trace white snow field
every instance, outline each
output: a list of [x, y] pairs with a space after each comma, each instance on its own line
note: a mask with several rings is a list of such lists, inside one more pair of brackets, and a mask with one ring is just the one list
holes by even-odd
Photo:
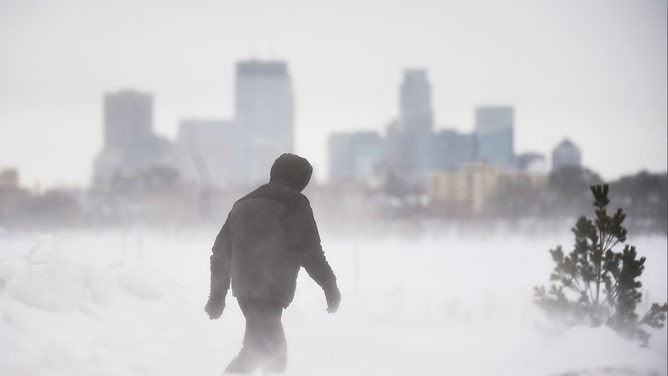
[[[459, 234], [451, 230], [429, 236], [406, 238], [388, 236], [381, 239], [332, 239], [322, 232], [324, 249], [339, 281], [343, 299], [338, 314], [327, 314], [322, 292], [302, 269], [294, 303], [285, 311], [283, 320], [289, 345], [288, 375], [627, 375], [666, 375], [667, 329], [653, 331], [650, 347], [645, 349], [605, 328], [576, 327], [564, 332], [552, 330], [532, 300], [534, 285], [547, 285], [552, 262], [547, 251], [559, 244], [569, 249], [573, 240], [567, 229], [563, 233], [539, 235]], [[59, 232], [52, 234], [0, 233], [0, 375], [219, 375], [239, 349], [245, 325], [235, 299], [229, 296], [223, 318], [211, 322], [202, 310], [208, 295], [209, 271], [208, 258], [217, 228], [193, 232], [128, 229], [97, 232]], [[648, 259], [643, 277], [644, 311], [650, 303], [667, 301], [666, 236], [629, 237], [629, 241]]]

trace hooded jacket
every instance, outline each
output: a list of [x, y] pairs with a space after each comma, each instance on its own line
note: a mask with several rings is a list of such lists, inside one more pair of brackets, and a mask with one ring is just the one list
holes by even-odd
[[320, 243], [320, 238], [309, 201], [301, 192], [309, 182], [313, 169], [306, 159], [292, 154], [283, 154], [274, 162], [269, 183], [262, 186], [235, 202], [212, 248], [211, 265], [211, 294], [225, 297], [231, 281], [233, 296], [245, 298], [259, 298], [277, 300], [286, 308], [294, 298], [297, 277], [300, 267], [304, 267], [309, 275], [326, 291], [336, 285], [336, 278], [326, 259]]

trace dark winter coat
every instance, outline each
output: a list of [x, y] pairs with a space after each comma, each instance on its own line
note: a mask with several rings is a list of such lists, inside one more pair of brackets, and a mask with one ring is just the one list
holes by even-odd
[[211, 284], [212, 294], [226, 295], [231, 280], [232, 293], [236, 297], [273, 299], [280, 302], [286, 308], [294, 297], [298, 272], [302, 265], [311, 277], [325, 290], [335, 286], [336, 278], [323, 253], [317, 228], [308, 199], [300, 191], [307, 185], [311, 172], [310, 164], [307, 169], [299, 160], [290, 159], [283, 161], [279, 158], [272, 169], [270, 183], [264, 185], [237, 201], [234, 205], [213, 246], [211, 260]]

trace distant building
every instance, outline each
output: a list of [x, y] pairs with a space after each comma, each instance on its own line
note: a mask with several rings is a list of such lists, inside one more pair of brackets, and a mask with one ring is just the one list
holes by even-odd
[[403, 130], [422, 131], [433, 132], [433, 113], [431, 99], [431, 86], [428, 79], [426, 70], [420, 69], [414, 69], [404, 71], [404, 78], [400, 88], [400, 93], [399, 120]]
[[431, 153], [432, 167], [436, 170], [454, 170], [465, 164], [471, 164], [477, 160], [478, 152], [477, 138], [471, 134], [464, 134], [452, 129], [438, 131], [433, 137], [432, 142]]
[[391, 176], [402, 181], [407, 182], [410, 180], [408, 172], [409, 168], [409, 163], [406, 158], [402, 157], [406, 149], [406, 142], [397, 120], [393, 120], [386, 125], [385, 132], [385, 143], [383, 151], [383, 174], [385, 178]]
[[181, 121], [174, 147], [178, 169], [182, 180], [187, 183], [195, 183], [204, 187], [225, 187], [238, 184], [240, 162], [239, 137], [239, 129], [233, 121], [188, 119]]
[[273, 162], [280, 154], [294, 151], [294, 103], [292, 85], [286, 62], [251, 60], [237, 63], [236, 70], [236, 123], [239, 128], [240, 156], [238, 163], [243, 166], [241, 180], [248, 185], [268, 181], [268, 172]]
[[485, 160], [506, 170], [513, 170], [515, 166], [514, 145], [514, 111], [512, 107], [477, 107], [475, 114], [475, 133], [478, 139], [478, 151], [480, 160]]
[[0, 189], [19, 189], [19, 173], [17, 169], [3, 169], [0, 173]]
[[569, 140], [565, 139], [556, 147], [554, 149], [552, 153], [552, 169], [557, 170], [563, 167], [571, 166], [574, 167], [581, 167], [581, 153], [579, 148], [573, 143]]
[[131, 177], [151, 168], [169, 163], [171, 150], [169, 141], [153, 133], [153, 100], [150, 94], [127, 90], [104, 94], [104, 148], [95, 160], [94, 169], [94, 185], [105, 185], [115, 179]]
[[427, 193], [431, 205], [435, 207], [455, 215], [479, 215], [484, 214], [493, 208], [493, 202], [504, 189], [521, 186], [533, 188], [537, 190], [545, 190], [548, 184], [548, 175], [542, 173], [506, 172], [501, 167], [485, 162], [477, 162], [472, 164], [465, 165], [453, 171], [441, 171], [430, 174], [427, 187]]
[[104, 95], [104, 144], [105, 148], [125, 148], [142, 139], [152, 135], [153, 121], [153, 97], [149, 94], [126, 90], [115, 93], [109, 93]]
[[539, 191], [543, 191], [547, 189], [549, 182], [549, 176], [547, 173], [539, 172], [513, 172], [509, 173], [504, 173], [499, 180], [501, 186], [527, 186], [535, 189]]
[[454, 171], [442, 171], [430, 174], [427, 184], [427, 194], [431, 204], [442, 207], [447, 211], [458, 214], [472, 214], [476, 215], [484, 213], [490, 201], [499, 190], [501, 177], [503, 173], [501, 167], [485, 162], [480, 162], [464, 166]]
[[433, 114], [431, 100], [431, 88], [425, 69], [405, 70], [399, 93], [399, 119], [388, 126], [387, 133], [387, 143], [386, 164], [388, 168], [388, 173], [403, 181], [423, 185], [427, 172], [433, 163], [430, 159], [433, 133]]
[[353, 133], [344, 133], [332, 134], [328, 140], [329, 170], [329, 183], [335, 183], [344, 182], [371, 183], [378, 177], [380, 164], [383, 156], [383, 141], [377, 132], [357, 132]]

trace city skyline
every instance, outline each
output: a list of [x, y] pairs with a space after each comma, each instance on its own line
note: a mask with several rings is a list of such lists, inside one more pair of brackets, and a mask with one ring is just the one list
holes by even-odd
[[[154, 94], [154, 131], [174, 140], [180, 121], [187, 118], [230, 119], [234, 112], [234, 63], [255, 57], [286, 61], [290, 66], [295, 96], [296, 152], [312, 160], [319, 178], [326, 176], [326, 139], [330, 133], [371, 130], [383, 132], [389, 121], [398, 117], [398, 91], [405, 69], [426, 69], [431, 83], [435, 130], [450, 128], [468, 134], [474, 129], [476, 106], [514, 106], [516, 153], [539, 152], [546, 155], [566, 137], [582, 149], [582, 163], [609, 180], [645, 169], [655, 172], [666, 170], [666, 2], [654, 1], [563, 1], [440, 2], [422, 1], [412, 4], [342, 1], [336, 5], [310, 4], [298, 0], [263, 4], [251, 0], [243, 5], [211, 1], [150, 3], [142, 0], [130, 4], [101, 1], [79, 4], [67, 0], [57, 3], [0, 2], [0, 168], [19, 168], [22, 185], [33, 187], [38, 180], [42, 187], [61, 185], [86, 187], [92, 179], [91, 161], [102, 146], [103, 130], [101, 95], [129, 87]], [[132, 15], [124, 10], [131, 5]]]

